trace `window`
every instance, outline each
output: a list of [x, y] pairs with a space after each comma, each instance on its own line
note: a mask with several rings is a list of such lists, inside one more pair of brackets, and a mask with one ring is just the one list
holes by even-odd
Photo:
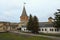
[[41, 29], [38, 30], [41, 31]]
[[56, 28], [55, 31], [57, 31]]
[[51, 32], [51, 29], [50, 30]]
[[55, 31], [59, 31], [59, 29], [55, 29]]
[[25, 32], [25, 29], [24, 30]]
[[41, 30], [44, 31], [44, 29]]
[[47, 29], [44, 30], [47, 31]]
[[59, 29], [56, 30], [59, 31]]
[[50, 29], [50, 31], [53, 31], [53, 29]]
[[53, 29], [50, 30], [53, 31]]

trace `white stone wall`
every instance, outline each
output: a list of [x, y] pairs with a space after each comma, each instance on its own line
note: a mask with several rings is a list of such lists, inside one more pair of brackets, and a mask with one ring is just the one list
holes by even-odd
[[[55, 28], [57, 30], [57, 28], [51, 27], [40, 27], [39, 30], [40, 28], [39, 33], [41, 32], [44, 33], [60, 33], [60, 29], [59, 27], [59, 31], [56, 31], [55, 32]], [[21, 31], [28, 32], [30, 32], [25, 28], [27, 27], [23, 27], [22, 26]], [[49, 29], [53, 29], [53, 31], [52, 31]], [[43, 29], [43, 30], [42, 31], [42, 29]]]
[[[58, 28], [51, 27], [40, 27], [40, 31], [38, 32], [49, 33], [60, 33], [60, 27], [58, 32], [57, 29]], [[43, 29], [43, 30], [42, 31], [42, 29]], [[46, 29], [46, 30], [45, 31], [45, 29]]]
[[26, 27], [22, 27], [21, 30], [21, 31], [25, 32], [29, 32], [28, 31]]

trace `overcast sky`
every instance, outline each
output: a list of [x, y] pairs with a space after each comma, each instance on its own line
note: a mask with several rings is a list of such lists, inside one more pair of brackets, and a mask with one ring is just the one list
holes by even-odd
[[15, 22], [20, 22], [20, 16], [21, 16], [24, 4], [25, 1], [26, 3], [25, 7], [26, 9], [27, 14], [29, 17], [29, 13], [30, 14], [34, 15], [32, 16], [36, 15], [41, 23], [42, 22], [48, 21], [48, 17], [51, 17], [49, 16], [54, 17], [54, 13], [58, 10], [56, 9], [60, 9], [60, 0], [0, 0], [0, 21], [4, 21]]

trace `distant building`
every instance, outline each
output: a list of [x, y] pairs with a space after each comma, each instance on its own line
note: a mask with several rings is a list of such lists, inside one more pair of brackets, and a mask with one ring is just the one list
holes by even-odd
[[18, 23], [14, 23], [6, 22], [0, 22], [0, 32], [4, 32], [11, 31], [16, 31], [17, 29]]

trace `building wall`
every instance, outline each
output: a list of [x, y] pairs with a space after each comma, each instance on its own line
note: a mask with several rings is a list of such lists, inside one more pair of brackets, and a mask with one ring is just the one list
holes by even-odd
[[[59, 29], [58, 27], [59, 31], [57, 31], [57, 28], [51, 27], [40, 27], [39, 30], [40, 28], [39, 33], [43, 32], [41, 33], [60, 33], [60, 27]], [[27, 30], [26, 27], [21, 27], [21, 31], [27, 32], [31, 32]], [[52, 31], [52, 29], [53, 29], [53, 30]]]
[[0, 23], [0, 32], [12, 31], [13, 31], [17, 30], [18, 24], [16, 23], [9, 23], [7, 22], [3, 23], [4, 22]]
[[28, 21], [28, 17], [26, 16], [21, 16], [20, 19], [20, 21]]
[[4, 32], [4, 31], [3, 27], [0, 27], [0, 32]]
[[60, 28], [48, 27], [40, 27], [40, 28], [39, 32], [48, 33], [60, 33]]

